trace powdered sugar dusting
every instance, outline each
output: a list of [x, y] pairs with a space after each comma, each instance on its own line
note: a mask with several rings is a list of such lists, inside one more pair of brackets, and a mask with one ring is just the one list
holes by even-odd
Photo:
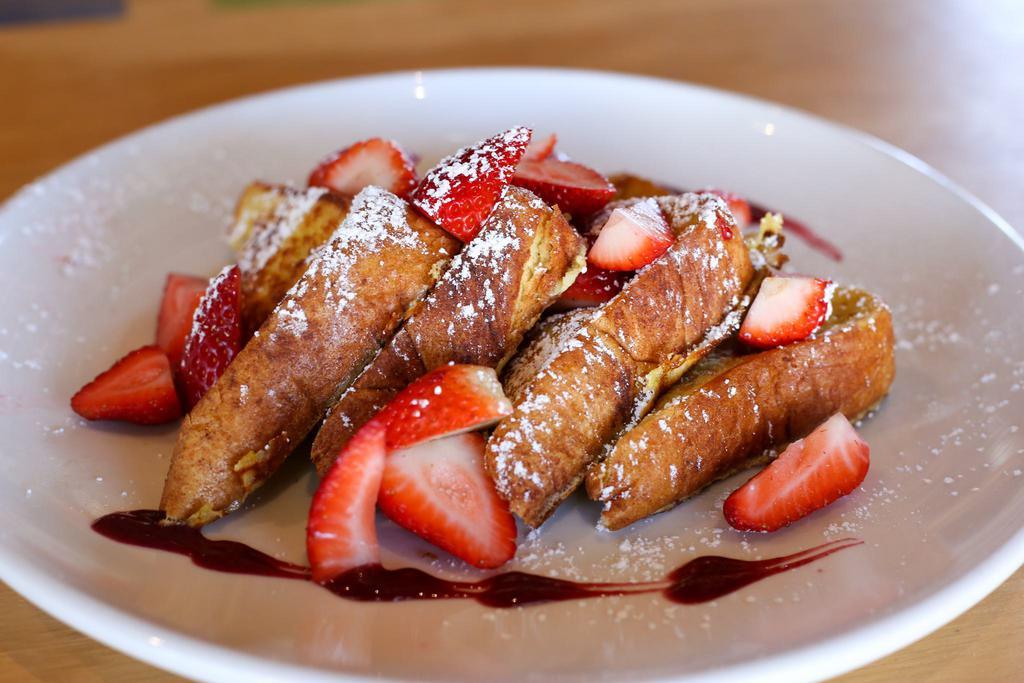
[[731, 308], [719, 323], [709, 329], [699, 344], [690, 352], [698, 356], [702, 356], [726, 339], [734, 335], [738, 330], [742, 322], [745, 313], [751, 301], [748, 294], [741, 297], [734, 297]]
[[503, 379], [505, 390], [512, 401], [516, 402], [522, 389], [548, 365], [554, 357], [574, 339], [582, 326], [592, 313], [587, 309], [581, 308], [551, 316], [541, 323], [542, 328], [536, 336], [518, 353], [510, 364]]
[[[508, 195], [510, 189], [506, 188], [482, 231], [466, 245], [464, 249], [454, 257], [439, 286], [444, 283], [446, 291], [469, 291], [468, 284], [476, 273], [491, 269], [507, 281], [511, 276], [510, 272], [502, 267], [502, 263], [522, 247], [522, 241], [517, 235], [516, 225], [509, 219], [500, 222], [495, 217], [505, 208], [513, 215], [519, 203]], [[486, 315], [486, 322], [493, 322], [495, 298], [491, 283], [487, 281], [479, 301], [465, 304], [451, 323], [457, 325], [473, 319], [478, 315]], [[436, 291], [426, 297], [427, 303], [435, 303], [437, 296]], [[541, 208], [548, 208], [541, 203]]]
[[182, 357], [188, 358], [192, 355], [191, 350], [193, 346], [200, 345], [204, 342], [206, 329], [202, 323], [217, 314], [212, 308], [215, 304], [214, 299], [211, 294], [219, 289], [230, 274], [234, 266], [228, 265], [223, 268], [210, 282], [202, 299], [193, 316], [190, 332], [187, 337]]
[[369, 255], [379, 253], [387, 243], [427, 253], [428, 247], [416, 230], [409, 225], [407, 216], [408, 206], [406, 202], [388, 191], [371, 185], [361, 191], [353, 200], [351, 211], [325, 245], [310, 254], [306, 271], [285, 296], [272, 315], [276, 322], [275, 331], [299, 336], [308, 329], [307, 315], [314, 310], [327, 310], [337, 314], [357, 298], [357, 283], [352, 280], [352, 267]]
[[529, 141], [531, 133], [530, 129], [522, 126], [512, 128], [497, 136], [482, 141], [473, 146], [461, 148], [453, 154], [441, 160], [436, 167], [429, 172], [422, 185], [424, 191], [417, 194], [415, 203], [428, 215], [437, 217], [456, 187], [474, 182], [497, 171], [499, 182], [505, 182], [514, 170], [514, 166], [507, 168], [494, 166], [492, 159], [501, 157], [511, 148], [519, 146], [525, 147]]
[[697, 221], [704, 224], [707, 228], [716, 229], [719, 215], [724, 214], [730, 214], [727, 203], [721, 198], [716, 195], [708, 193], [692, 193], [688, 192], [680, 195], [663, 196], [655, 198], [670, 225], [679, 225], [689, 223], [695, 216]]
[[[264, 221], [258, 221], [252, 233], [240, 252], [238, 264], [243, 273], [253, 273], [262, 269], [273, 256], [302, 223], [307, 214], [328, 190], [321, 187], [312, 187], [305, 189], [283, 188], [279, 190], [283, 195], [271, 216]], [[238, 224], [253, 220], [251, 216], [241, 216]]]
[[836, 283], [829, 281], [826, 285], [823, 296], [823, 300], [826, 305], [826, 310], [822, 319], [822, 323], [826, 321], [832, 316], [833, 310], [833, 298], [836, 288]]
[[308, 324], [305, 312], [302, 307], [298, 305], [294, 299], [289, 299], [284, 302], [284, 304], [278, 312], [278, 329], [288, 332], [294, 336], [298, 336], [304, 333], [308, 329]]

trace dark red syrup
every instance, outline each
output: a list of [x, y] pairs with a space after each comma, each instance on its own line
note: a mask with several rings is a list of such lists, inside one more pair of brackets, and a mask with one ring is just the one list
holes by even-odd
[[728, 221], [719, 215], [716, 221], [716, 225], [718, 228], [722, 239], [727, 241], [733, 238], [733, 232], [729, 225]]
[[[784, 215], [784, 227], [783, 234], [793, 234], [802, 240], [809, 246], [835, 261], [839, 262], [843, 261], [843, 255], [839, 248], [825, 238], [803, 223]], [[750, 202], [752, 222], [756, 224], [769, 212], [775, 211]]]
[[220, 572], [297, 579], [310, 579], [310, 570], [306, 567], [278, 560], [243, 543], [234, 541], [208, 539], [197, 529], [183, 525], [165, 525], [161, 523], [165, 516], [161, 510], [137, 510], [107, 514], [92, 523], [93, 530], [104, 536], [121, 543], [162, 550], [187, 556], [198, 566]]
[[[369, 565], [350, 570], [322, 586], [336, 595], [357, 601], [390, 602], [405, 600], [471, 599], [488, 606], [504, 608], [535, 603], [658, 592], [675, 603], [692, 604], [713, 600], [760, 580], [810, 563], [836, 552], [863, 543], [855, 539], [840, 539], [786, 556], [761, 560], [746, 560], [717, 556], [704, 556], [688, 561], [658, 581], [628, 583], [577, 582], [515, 571], [505, 572], [477, 581], [448, 581], [414, 568], [387, 569], [379, 565]], [[162, 525], [163, 512], [141, 510], [108, 514], [91, 525], [95, 531], [118, 542], [177, 553], [190, 557], [196, 565], [216, 571], [312, 581], [309, 568], [279, 560], [239, 542], [207, 539], [199, 530], [179, 525]]]

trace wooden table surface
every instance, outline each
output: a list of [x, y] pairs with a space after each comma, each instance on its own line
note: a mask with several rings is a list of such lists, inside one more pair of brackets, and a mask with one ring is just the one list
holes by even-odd
[[[129, 1], [122, 17], [0, 27], [0, 197], [88, 149], [163, 118], [228, 98], [302, 82], [388, 70], [468, 65], [555, 65], [628, 71], [703, 83], [778, 101], [863, 129], [912, 152], [964, 185], [1017, 226], [1024, 225], [1024, 137], [1020, 133], [1024, 112], [1024, 3], [1019, 0], [710, 0], [694, 1], [538, 0], [502, 3], [473, 0], [409, 0], [288, 3], [192, 0]], [[936, 633], [891, 656], [840, 679], [844, 683], [891, 681], [1010, 681], [1024, 678], [1024, 572], [1019, 572], [989, 598]], [[123, 656], [58, 623], [0, 584], [0, 681], [79, 682], [175, 681], [179, 679]]]

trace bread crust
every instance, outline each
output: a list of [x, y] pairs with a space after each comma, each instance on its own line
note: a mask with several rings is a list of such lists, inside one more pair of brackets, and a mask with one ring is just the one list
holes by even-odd
[[571, 338], [575, 336], [584, 323], [590, 319], [591, 313], [588, 308], [575, 308], [568, 311], [556, 313], [546, 317], [536, 325], [524, 338], [523, 344], [507, 365], [501, 378], [502, 384], [506, 395], [514, 404], [518, 403], [525, 388]]
[[812, 338], [764, 352], [747, 354], [735, 349], [703, 360], [683, 381], [668, 391], [651, 413], [618, 441], [607, 458], [589, 469], [586, 480], [588, 496], [605, 504], [600, 522], [609, 529], [618, 529], [681, 502], [713, 482], [767, 458], [769, 450], [803, 437], [838, 410], [854, 420], [875, 406], [888, 391], [894, 376], [893, 335], [890, 311], [878, 298], [860, 290], [839, 288], [833, 299], [833, 315]]
[[320, 474], [324, 474], [350, 437], [407, 384], [432, 369], [451, 362], [502, 367], [545, 309], [565, 290], [585, 264], [585, 242], [556, 208], [551, 208], [526, 189], [510, 186], [485, 222], [480, 232], [452, 262], [451, 266], [400, 329], [330, 411], [313, 444], [311, 456]]
[[548, 360], [532, 380], [519, 390], [513, 414], [498, 424], [486, 447], [485, 464], [501, 496], [509, 501], [511, 509], [531, 526], [539, 526], [580, 482], [588, 465], [600, 456], [604, 448], [624, 427], [642, 417], [659, 393], [676, 380], [691, 358], [690, 353], [739, 301], [753, 273], [747, 249], [724, 202], [711, 195], [688, 194], [657, 199], [677, 238], [664, 255], [638, 272], [616, 297], [598, 308], [590, 309], [580, 327]]
[[679, 194], [680, 190], [671, 188], [646, 178], [627, 173], [619, 173], [609, 177], [609, 181], [613, 184], [616, 190], [613, 200], [621, 200]]
[[236, 203], [233, 214], [233, 221], [227, 232], [227, 240], [236, 253], [240, 254], [249, 240], [257, 224], [270, 218], [282, 202], [291, 194], [297, 194], [300, 190], [283, 185], [273, 184], [260, 181], [252, 181], [241, 193]]
[[241, 272], [243, 330], [247, 338], [261, 325], [304, 271], [310, 254], [328, 240], [346, 217], [351, 207], [351, 198], [317, 187], [302, 189], [254, 183], [243, 192], [236, 209], [236, 226], [232, 234], [248, 234], [240, 248], [238, 261]]
[[200, 526], [236, 508], [252, 490], [261, 485], [316, 424], [326, 410], [389, 338], [409, 307], [429, 290], [460, 246], [458, 241], [413, 211], [403, 200], [379, 188], [367, 188], [354, 199], [352, 210], [261, 328], [182, 423], [160, 503], [169, 520]]

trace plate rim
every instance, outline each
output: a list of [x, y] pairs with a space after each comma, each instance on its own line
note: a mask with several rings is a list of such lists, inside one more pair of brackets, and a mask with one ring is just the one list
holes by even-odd
[[[51, 576], [34, 572], [32, 563], [13, 553], [0, 539], [0, 579], [36, 607], [88, 637], [143, 662], [183, 676], [209, 682], [233, 680], [268, 682], [300, 676], [309, 681], [361, 683], [380, 679], [369, 675], [304, 666], [238, 651], [132, 615]], [[635, 680], [654, 682], [723, 683], [756, 674], [759, 681], [799, 682], [820, 680], [840, 675], [884, 657], [936, 631], [978, 603], [1024, 565], [1024, 521], [1005, 543], [952, 581], [909, 606], [852, 630], [788, 651], [735, 664], [679, 675], [655, 673]], [[20, 187], [0, 203], [0, 216], [28, 196], [32, 186], [87, 162], [90, 158], [147, 136], [161, 128], [201, 117], [217, 110], [313, 90], [370, 81], [422, 77], [567, 76], [647, 82], [657, 86], [694, 91], [763, 108], [768, 107], [838, 133], [922, 174], [972, 208], [1024, 253], [1024, 238], [997, 212], [959, 184], [920, 158], [874, 135], [796, 107], [703, 84], [622, 71], [575, 68], [523, 66], [480, 66], [451, 68], [393, 70], [309, 82], [265, 90], [211, 104], [159, 120], [90, 149]], [[383, 680], [405, 681], [394, 677]]]

